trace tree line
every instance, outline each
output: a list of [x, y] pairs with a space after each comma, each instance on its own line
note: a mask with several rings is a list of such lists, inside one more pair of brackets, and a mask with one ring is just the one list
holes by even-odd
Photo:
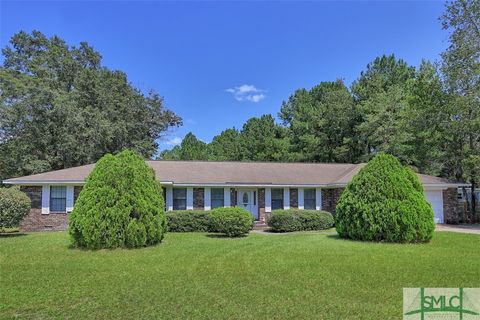
[[[269, 114], [249, 119], [241, 129], [230, 128], [223, 131], [207, 144], [197, 139], [193, 133], [187, 133], [180, 145], [162, 152], [158, 158], [176, 160], [296, 161], [305, 162], [342, 162], [355, 163], [367, 161], [378, 152], [384, 152], [394, 155], [417, 171], [471, 183], [473, 191], [480, 178], [480, 2], [473, 0], [458, 0], [446, 3], [446, 11], [440, 19], [445, 30], [449, 31], [449, 46], [441, 55], [440, 61], [432, 62], [423, 60], [417, 68], [392, 55], [384, 55], [373, 60], [348, 88], [341, 79], [323, 82], [310, 89], [297, 89], [281, 106], [278, 115], [281, 123], [276, 123], [274, 116]], [[475, 199], [472, 192], [471, 205], [475, 207]]]

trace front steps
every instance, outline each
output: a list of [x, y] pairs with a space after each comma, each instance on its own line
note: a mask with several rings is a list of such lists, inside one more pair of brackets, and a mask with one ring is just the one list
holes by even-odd
[[254, 221], [253, 231], [254, 230], [258, 230], [262, 231], [270, 228], [268, 226], [264, 221]]

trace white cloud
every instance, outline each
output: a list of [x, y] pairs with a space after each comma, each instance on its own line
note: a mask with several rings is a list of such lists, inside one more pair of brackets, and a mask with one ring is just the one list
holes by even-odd
[[181, 144], [182, 140], [182, 138], [180, 137], [173, 137], [173, 138], [167, 141], [166, 144], [171, 146], [175, 146]]
[[243, 85], [232, 88], [230, 88], [226, 89], [226, 92], [232, 93], [233, 97], [238, 101], [249, 101], [257, 103], [258, 102], [266, 98], [265, 92], [267, 92], [265, 90], [257, 88], [253, 85], [251, 85], [243, 84]]

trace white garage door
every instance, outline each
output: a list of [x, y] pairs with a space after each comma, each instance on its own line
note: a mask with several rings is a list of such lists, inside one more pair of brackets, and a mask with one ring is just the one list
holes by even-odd
[[443, 196], [442, 191], [425, 191], [425, 196], [432, 206], [434, 212], [435, 222], [438, 223], [444, 223], [443, 206]]

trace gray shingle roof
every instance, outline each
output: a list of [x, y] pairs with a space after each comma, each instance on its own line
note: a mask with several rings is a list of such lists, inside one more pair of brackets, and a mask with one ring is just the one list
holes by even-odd
[[[363, 164], [306, 163], [253, 162], [225, 162], [203, 161], [147, 161], [148, 165], [153, 168], [159, 181], [177, 184], [207, 185], [212, 184], [225, 184], [240, 185], [244, 184], [259, 185], [330, 185], [335, 186], [346, 185], [358, 171], [365, 165]], [[83, 183], [86, 178], [93, 168], [94, 164], [75, 167], [5, 180], [4, 182], [13, 184], [68, 183]], [[427, 175], [417, 174], [424, 185], [443, 185], [453, 183], [444, 179]]]

